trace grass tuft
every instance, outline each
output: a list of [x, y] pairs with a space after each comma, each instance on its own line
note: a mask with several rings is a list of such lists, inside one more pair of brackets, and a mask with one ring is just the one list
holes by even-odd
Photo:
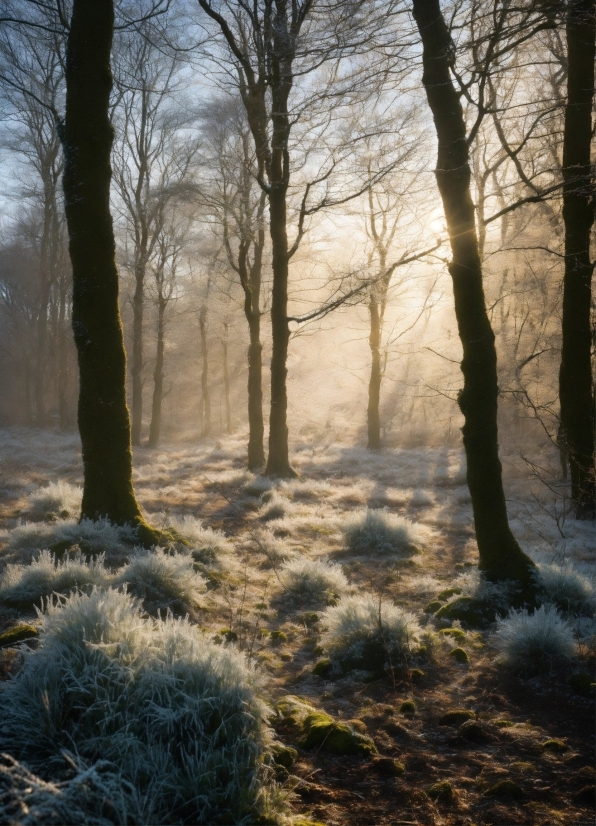
[[526, 610], [512, 610], [505, 619], [498, 621], [495, 642], [501, 653], [502, 662], [513, 671], [535, 673], [549, 670], [553, 667], [571, 661], [577, 652], [572, 627], [561, 616], [555, 606], [548, 604], [540, 607], [532, 615]]
[[161, 549], [157, 548], [152, 551], [136, 554], [115, 580], [115, 585], [120, 586], [124, 585], [136, 597], [143, 600], [145, 608], [152, 613], [161, 609], [171, 609], [174, 613], [183, 614], [191, 611], [196, 608], [200, 598], [206, 589], [206, 583], [202, 576], [194, 570], [192, 559], [183, 554], [169, 554]]
[[404, 557], [409, 557], [419, 552], [419, 546], [423, 540], [422, 531], [413, 523], [405, 518], [396, 516], [382, 510], [373, 510], [367, 509], [350, 518], [344, 528], [345, 541], [349, 549], [358, 553], [371, 553]]
[[35, 520], [44, 519], [58, 519], [75, 518], [80, 514], [82, 497], [82, 487], [74, 486], [59, 480], [39, 489], [28, 496], [28, 503], [25, 510], [29, 517]]
[[297, 595], [314, 600], [323, 600], [338, 596], [348, 588], [348, 582], [340, 565], [323, 560], [312, 560], [305, 558], [299, 558], [285, 563], [280, 574], [281, 581], [287, 590]]

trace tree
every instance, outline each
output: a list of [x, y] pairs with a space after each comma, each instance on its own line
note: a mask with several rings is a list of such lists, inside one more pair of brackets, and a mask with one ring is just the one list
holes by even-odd
[[438, 138], [437, 181], [449, 234], [452, 256], [449, 268], [452, 279], [458, 330], [463, 349], [462, 371], [465, 385], [457, 400], [466, 421], [462, 430], [467, 462], [467, 479], [472, 501], [481, 572], [490, 580], [514, 580], [521, 588], [520, 601], [532, 600], [535, 592], [534, 564], [521, 549], [509, 527], [498, 449], [497, 405], [498, 401], [497, 363], [494, 335], [486, 310], [482, 280], [482, 269], [475, 223], [475, 213], [470, 188], [469, 141], [461, 101], [452, 79], [455, 57], [454, 46], [437, 0], [413, 0], [413, 11], [423, 48], [423, 82]]

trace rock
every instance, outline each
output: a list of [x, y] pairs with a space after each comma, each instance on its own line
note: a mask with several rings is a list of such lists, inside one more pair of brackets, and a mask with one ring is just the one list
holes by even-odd
[[29, 639], [37, 637], [39, 633], [38, 629], [33, 625], [25, 623], [21, 623], [0, 634], [0, 648], [8, 647]]
[[583, 672], [579, 672], [569, 676], [568, 681], [569, 686], [577, 693], [587, 695], [593, 693], [596, 688], [596, 683], [594, 677], [594, 675]]
[[440, 781], [429, 788], [427, 791], [428, 796], [433, 800], [437, 802], [447, 802], [453, 800], [453, 787], [449, 781]]
[[327, 678], [333, 670], [333, 664], [329, 658], [323, 658], [317, 662], [313, 668], [313, 674], [317, 675], [323, 678]]
[[565, 742], [559, 739], [552, 738], [545, 741], [541, 743], [541, 747], [543, 750], [555, 752], [560, 753], [567, 751], [568, 747]]
[[426, 605], [423, 610], [426, 613], [436, 613], [439, 609], [443, 607], [443, 603], [437, 600], [433, 600]]
[[288, 769], [291, 767], [297, 758], [298, 754], [296, 750], [281, 743], [274, 743], [271, 748], [271, 752], [274, 762]]
[[305, 735], [300, 745], [307, 749], [318, 748], [324, 751], [340, 755], [357, 755], [370, 756], [377, 753], [376, 747], [371, 738], [353, 730], [349, 725], [334, 721], [332, 717], [323, 712], [315, 711], [307, 716], [304, 721], [303, 728]]
[[470, 710], [458, 708], [451, 709], [444, 713], [439, 720], [439, 725], [460, 725], [466, 721], [475, 719], [475, 713]]
[[464, 664], [469, 662], [469, 656], [465, 650], [460, 647], [454, 648], [456, 649], [451, 650], [449, 656], [451, 657], [459, 663]]
[[465, 624], [467, 627], [478, 628], [485, 628], [495, 621], [496, 617], [496, 609], [488, 603], [464, 594], [452, 602], [442, 606], [435, 615], [437, 619], [442, 619], [451, 621], [458, 620]]
[[519, 799], [524, 796], [522, 789], [513, 781], [509, 779], [504, 779], [490, 786], [484, 793], [486, 796], [490, 796], [514, 799]]
[[406, 715], [410, 715], [415, 714], [416, 710], [416, 703], [412, 700], [406, 700], [401, 703], [399, 711], [402, 714]]
[[403, 763], [396, 759], [388, 757], [378, 757], [373, 760], [372, 769], [381, 776], [388, 777], [395, 777], [403, 775], [406, 769]]
[[438, 631], [439, 636], [446, 636], [451, 637], [456, 640], [461, 640], [465, 639], [466, 635], [462, 629], [458, 628], [446, 628]]

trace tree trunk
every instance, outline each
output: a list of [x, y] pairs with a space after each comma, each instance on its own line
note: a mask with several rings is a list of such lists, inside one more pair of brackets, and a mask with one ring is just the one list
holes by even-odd
[[47, 353], [47, 318], [50, 293], [50, 239], [52, 219], [51, 195], [47, 184], [44, 180], [44, 207], [43, 224], [40, 251], [40, 286], [36, 325], [36, 348], [34, 378], [34, 390], [36, 417], [36, 426], [43, 427], [46, 422], [45, 397], [45, 372]]
[[368, 449], [381, 449], [380, 416], [379, 410], [381, 382], [382, 376], [380, 346], [380, 319], [378, 302], [372, 294], [369, 301], [370, 325], [370, 334], [369, 341], [372, 359], [370, 377], [367, 415], [368, 433]]
[[81, 517], [95, 520], [104, 517], [118, 524], [137, 524], [142, 541], [155, 541], [154, 533], [144, 521], [133, 490], [130, 425], [125, 388], [125, 354], [118, 300], [118, 276], [115, 260], [115, 244], [109, 204], [111, 171], [110, 160], [113, 133], [108, 114], [111, 85], [110, 55], [114, 21], [113, 0], [74, 0], [66, 54], [66, 115], [60, 130], [64, 153], [64, 196], [73, 274], [73, 297], [72, 324], [78, 356], [80, 383], [78, 410], [84, 469], [84, 484]]
[[135, 290], [133, 300], [133, 339], [131, 372], [132, 378], [132, 416], [131, 439], [133, 446], [140, 446], [141, 438], [143, 407], [143, 383], [142, 379], [143, 357], [143, 329], [145, 265], [141, 262], [137, 262], [135, 269]]
[[68, 397], [68, 358], [66, 322], [67, 295], [66, 278], [64, 271], [60, 277], [58, 320], [58, 340], [57, 344], [58, 354], [58, 379], [57, 383], [58, 387], [58, 399], [60, 426], [61, 430], [67, 430], [71, 427], [70, 408]]
[[224, 395], [226, 415], [226, 432], [231, 435], [232, 431], [231, 410], [230, 399], [230, 384], [229, 377], [228, 354], [228, 324], [224, 323], [224, 337], [222, 341], [223, 373], [224, 391]]
[[199, 319], [201, 343], [202, 364], [201, 383], [201, 438], [208, 437], [211, 432], [211, 410], [209, 386], [208, 363], [207, 316], [207, 306], [203, 305], [199, 313]]
[[590, 234], [594, 219], [595, 190], [590, 163], [592, 128], [591, 118], [595, 75], [594, 71], [596, 28], [596, 0], [569, 0], [566, 31], [567, 37], [568, 85], [564, 124], [563, 163], [563, 215], [565, 230], [565, 267], [563, 287], [562, 326], [562, 348], [559, 384], [561, 419], [570, 468], [572, 498], [578, 519], [594, 519], [596, 515], [596, 491], [594, 469], [594, 418], [591, 364], [591, 285], [593, 265], [590, 259]]
[[465, 385], [457, 400], [466, 421], [462, 430], [467, 462], [467, 479], [472, 502], [479, 555], [479, 569], [490, 580], [515, 580], [521, 587], [520, 601], [532, 600], [535, 592], [534, 563], [524, 554], [510, 530], [502, 481], [502, 470], [498, 454], [497, 406], [498, 401], [497, 362], [494, 336], [486, 310], [482, 280], [482, 270], [475, 225], [474, 205], [471, 198], [469, 156], [464, 117], [459, 95], [452, 83], [450, 69], [454, 59], [454, 47], [440, 9], [439, 0], [413, 0], [413, 9], [423, 46], [423, 82], [438, 137], [437, 183], [442, 200], [451, 243], [452, 259], [449, 268], [452, 278], [458, 329], [463, 349], [462, 371]]
[[149, 447], [155, 447], [159, 444], [160, 438], [163, 392], [163, 375], [164, 353], [164, 319], [166, 302], [162, 300], [158, 304], [158, 319], [156, 365], [154, 372], [154, 388], [152, 406], [152, 414], [148, 444]]

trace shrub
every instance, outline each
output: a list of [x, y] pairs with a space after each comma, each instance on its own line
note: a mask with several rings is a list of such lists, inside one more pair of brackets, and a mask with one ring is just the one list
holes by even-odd
[[283, 584], [289, 591], [295, 594], [316, 600], [320, 600], [326, 597], [337, 596], [348, 588], [348, 583], [340, 565], [323, 560], [310, 560], [306, 558], [301, 558], [284, 563], [280, 577]]
[[141, 553], [133, 557], [117, 578], [115, 585], [125, 585], [133, 595], [143, 600], [146, 608], [152, 612], [161, 608], [168, 608], [177, 613], [185, 613], [191, 611], [196, 607], [200, 597], [206, 591], [206, 583], [202, 576], [194, 570], [192, 560], [187, 556], [179, 554], [170, 555], [161, 549], [157, 548], [152, 551]]
[[113, 777], [127, 801], [127, 816], [115, 822], [219, 824], [258, 819], [266, 803], [264, 755], [269, 738], [264, 704], [258, 699], [259, 681], [240, 653], [214, 645], [186, 620], [152, 620], [141, 615], [138, 602], [123, 592], [112, 590], [70, 597], [63, 605], [50, 601], [43, 616], [40, 648], [24, 655], [24, 664], [15, 678], [0, 685], [0, 701], [3, 711], [0, 727], [0, 745], [32, 768], [57, 776], [65, 769], [64, 749], [93, 766], [108, 761], [113, 767]]
[[28, 505], [25, 511], [34, 519], [40, 519], [51, 517], [63, 519], [77, 517], [81, 510], [82, 488], [78, 486], [74, 486], [62, 481], [58, 481], [39, 489], [28, 496]]
[[388, 661], [396, 666], [405, 653], [415, 650], [418, 646], [421, 630], [415, 616], [392, 604], [385, 604], [380, 608], [379, 603], [370, 597], [354, 597], [345, 597], [335, 606], [328, 608], [321, 617], [321, 624], [326, 629], [321, 642], [332, 656], [340, 661], [345, 671], [351, 668], [364, 668], [370, 670], [381, 670]]
[[96, 555], [104, 553], [109, 561], [110, 557], [122, 558], [129, 554], [131, 545], [138, 544], [137, 530], [132, 526], [122, 526], [114, 525], [106, 519], [94, 520], [84, 519], [78, 522], [73, 519], [50, 524], [25, 522], [8, 531], [1, 531], [0, 535], [12, 549], [38, 550], [44, 548], [52, 549], [59, 544], [63, 546], [60, 551], [77, 543], [84, 553]]
[[563, 567], [556, 565], [542, 565], [538, 566], [540, 582], [544, 589], [547, 602], [555, 604], [561, 611], [588, 616], [594, 616], [596, 604], [596, 592], [591, 582], [569, 566]]
[[234, 552], [234, 547], [231, 542], [222, 532], [208, 528], [203, 527], [199, 520], [191, 516], [185, 516], [180, 518], [174, 518], [170, 520], [171, 524], [190, 544], [190, 553], [195, 561], [207, 567], [225, 567], [226, 558], [230, 557]]
[[572, 629], [562, 618], [554, 605], [546, 604], [539, 608], [532, 615], [525, 610], [512, 610], [505, 619], [498, 621], [495, 642], [501, 653], [504, 664], [517, 671], [537, 672], [547, 670], [553, 666], [570, 661], [574, 656], [576, 647]]
[[48, 550], [44, 550], [28, 565], [8, 565], [0, 583], [0, 603], [21, 607], [40, 605], [43, 599], [55, 593], [65, 595], [76, 589], [87, 590], [93, 587], [107, 587], [112, 577], [105, 567], [103, 554], [87, 562], [80, 552], [72, 557], [66, 557], [60, 562]]
[[352, 551], [364, 553], [375, 553], [408, 557], [418, 552], [418, 546], [422, 541], [422, 531], [409, 520], [390, 514], [386, 511], [366, 509], [350, 519], [344, 528], [344, 534], [348, 546]]

